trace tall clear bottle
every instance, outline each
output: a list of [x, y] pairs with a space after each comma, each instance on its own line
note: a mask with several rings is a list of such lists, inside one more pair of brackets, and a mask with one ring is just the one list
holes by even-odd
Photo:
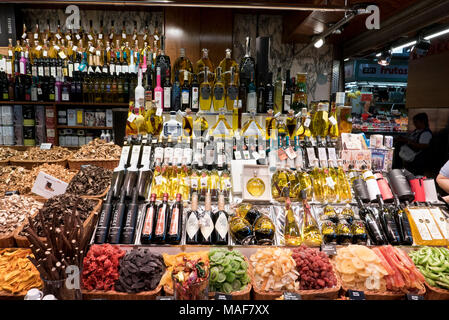
[[274, 111], [275, 113], [279, 112], [283, 112], [283, 86], [281, 72], [281, 67], [279, 67], [277, 73], [277, 77], [274, 86]]

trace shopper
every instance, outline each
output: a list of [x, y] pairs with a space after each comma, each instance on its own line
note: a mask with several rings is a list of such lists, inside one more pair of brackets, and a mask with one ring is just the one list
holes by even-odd
[[415, 129], [408, 137], [399, 136], [396, 140], [400, 143], [399, 156], [402, 159], [404, 167], [416, 175], [424, 175], [424, 171], [426, 168], [426, 162], [428, 161], [429, 147], [432, 137], [432, 133], [429, 127], [429, 121], [426, 113], [418, 113], [413, 118]]
[[[441, 168], [436, 180], [440, 188], [444, 190], [445, 192], [449, 194], [449, 162], [448, 160], [442, 168]], [[449, 195], [443, 197], [444, 200], [449, 203]]]

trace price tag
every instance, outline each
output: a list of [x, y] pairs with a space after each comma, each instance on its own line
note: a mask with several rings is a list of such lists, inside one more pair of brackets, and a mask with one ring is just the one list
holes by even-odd
[[66, 59], [67, 57], [63, 51], [60, 51], [58, 54], [61, 59]]
[[69, 42], [71, 39], [70, 35], [66, 35], [66, 38]]
[[125, 39], [127, 38], [126, 33], [122, 33], [122, 38]]
[[332, 116], [328, 118], [328, 119], [331, 124], [332, 125], [336, 125], [337, 124], [337, 120]]
[[245, 160], [249, 160], [250, 158], [250, 154], [248, 150], [244, 150], [243, 153], [244, 158]]
[[255, 160], [259, 160], [260, 158], [260, 156], [258, 152], [254, 151], [253, 153], [252, 151], [252, 155]]
[[239, 151], [235, 151], [234, 154], [235, 159], [237, 160], [241, 160], [242, 158], [241, 152]]
[[43, 48], [39, 45], [34, 48], [38, 51], [39, 51]]
[[34, 39], [37, 40], [39, 36], [38, 33], [34, 33]]
[[158, 35], [156, 34], [155, 33], [154, 38], [157, 42], [159, 39]]
[[47, 57], [48, 53], [45, 49], [43, 52], [43, 56], [46, 57]]
[[163, 111], [162, 108], [157, 108], [156, 112], [156, 116], [162, 116]]
[[143, 148], [141, 164], [144, 165], [148, 164], [150, 163], [151, 147], [152, 146], [144, 146]]
[[60, 49], [60, 47], [56, 45], [54, 47], [55, 50], [59, 51]]
[[127, 119], [128, 122], [132, 123], [137, 117], [134, 113], [131, 113]]
[[32, 192], [43, 197], [47, 199], [57, 195], [64, 194], [66, 190], [68, 185], [67, 183], [56, 178], [41, 171], [38, 175], [33, 186]]
[[328, 255], [329, 256], [333, 256], [337, 254], [336, 247], [335, 245], [331, 244], [323, 244], [321, 247], [321, 251], [322, 251]]
[[264, 159], [266, 158], [266, 154], [265, 150], [259, 150], [259, 158]]
[[72, 48], [73, 52], [75, 52], [79, 49], [78, 48], [77, 46], [73, 46]]
[[93, 39], [92, 35], [88, 34], [88, 38], [91, 42]]
[[284, 149], [280, 148], [282, 149], [278, 149], [278, 156], [279, 160], [281, 160], [282, 161], [287, 159], [288, 157]]
[[420, 300], [424, 300], [424, 297], [422, 295], [412, 294], [408, 293], [410, 294], [406, 294], [406, 299], [409, 300], [415, 301]]
[[58, 33], [54, 36], [59, 40], [62, 38], [60, 34]]
[[336, 152], [335, 148], [328, 148], [328, 152], [329, 160], [333, 160], [336, 165], [337, 162]]
[[347, 293], [351, 301], [352, 300], [365, 300], [365, 295], [363, 291], [349, 290], [348, 289]]
[[5, 196], [19, 195], [19, 192], [17, 191], [6, 191], [5, 194]]
[[304, 127], [309, 128], [311, 120], [310, 118], [306, 118], [306, 120], [304, 122]]
[[27, 35], [25, 31], [22, 35], [22, 39], [24, 39], [28, 36]]
[[160, 185], [162, 183], [162, 179], [163, 179], [161, 175], [159, 175], [155, 177], [155, 179], [156, 185]]
[[81, 40], [79, 39], [81, 38], [79, 34], [76, 34], [75, 36], [77, 40]]
[[302, 300], [301, 295], [298, 294], [293, 292], [284, 292], [284, 300]]
[[326, 177], [326, 184], [332, 189], [336, 188], [335, 187], [335, 183], [333, 179], [331, 178], [333, 177]]
[[156, 300], [174, 300], [174, 296], [158, 296], [157, 295]]
[[48, 150], [52, 148], [52, 143], [43, 143], [40, 145], [40, 149], [43, 150]]
[[292, 146], [289, 147], [289, 148], [285, 150], [286, 153], [289, 159], [293, 160], [297, 156]]
[[94, 47], [90, 47], [89, 50], [89, 52], [93, 53], [95, 50], [95, 48]]
[[100, 50], [96, 50], [96, 56], [100, 56], [101, 54]]
[[121, 155], [119, 164], [119, 168], [120, 167], [124, 168], [127, 163], [130, 149], [130, 146], [123, 146]]
[[322, 161], [327, 161], [326, 148], [318, 148], [318, 152], [319, 160]]
[[103, 39], [103, 34], [101, 33], [99, 34], [98, 35], [98, 39], [101, 40]]
[[232, 295], [228, 294], [220, 293], [215, 293], [215, 300], [232, 300]]

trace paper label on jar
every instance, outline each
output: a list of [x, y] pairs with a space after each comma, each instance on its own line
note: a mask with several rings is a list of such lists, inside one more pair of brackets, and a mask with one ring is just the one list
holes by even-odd
[[434, 240], [439, 240], [443, 239], [443, 237], [436, 224], [429, 210], [427, 209], [421, 209], [421, 214], [425, 221], [425, 223], [431, 235]]
[[432, 214], [434, 219], [443, 235], [445, 239], [449, 239], [449, 236], [448, 223], [446, 219], [443, 214], [439, 208], [431, 208], [430, 211]]
[[220, 212], [219, 216], [215, 224], [215, 230], [217, 231], [221, 238], [225, 238], [228, 232], [229, 227], [228, 226], [228, 220], [226, 215], [224, 212]]
[[409, 211], [414, 221], [422, 240], [427, 241], [433, 240], [423, 218], [420, 209], [410, 209]]
[[309, 128], [311, 120], [310, 118], [306, 118], [306, 120], [304, 122], [304, 127]]

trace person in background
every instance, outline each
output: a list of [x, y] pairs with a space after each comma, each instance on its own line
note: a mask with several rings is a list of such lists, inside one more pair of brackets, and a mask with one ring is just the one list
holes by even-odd
[[399, 156], [403, 161], [403, 166], [416, 175], [424, 175], [424, 170], [426, 166], [426, 161], [428, 161], [427, 153], [432, 137], [432, 133], [429, 127], [429, 121], [426, 113], [418, 113], [413, 118], [415, 129], [408, 137], [400, 136], [396, 138], [396, 141], [400, 143]]
[[[444, 190], [445, 192], [449, 194], [449, 162], [448, 160], [442, 168], [441, 168], [436, 180], [440, 188]], [[449, 202], [449, 195], [447, 195], [442, 198], [447, 202], [448, 204]]]

